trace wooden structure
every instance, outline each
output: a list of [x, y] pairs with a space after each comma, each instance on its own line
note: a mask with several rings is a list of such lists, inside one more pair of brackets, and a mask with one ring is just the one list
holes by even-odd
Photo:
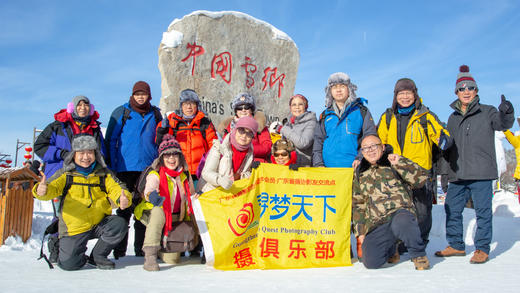
[[33, 207], [33, 202], [32, 189], [35, 183], [40, 180], [38, 176], [27, 168], [0, 168], [0, 246], [4, 244], [5, 240], [10, 236], [18, 235], [22, 238], [23, 242], [27, 241], [31, 235], [32, 229]]

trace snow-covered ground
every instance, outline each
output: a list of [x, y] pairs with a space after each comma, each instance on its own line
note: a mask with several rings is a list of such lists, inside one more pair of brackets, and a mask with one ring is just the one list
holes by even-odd
[[[507, 192], [497, 192], [493, 202], [494, 216], [493, 225], [494, 233], [489, 262], [481, 265], [470, 264], [469, 260], [474, 249], [473, 240], [475, 225], [474, 211], [466, 209], [464, 213], [465, 233], [468, 256], [442, 259], [433, 256], [434, 251], [446, 247], [444, 221], [445, 217], [443, 206], [434, 206], [433, 215], [434, 224], [431, 233], [427, 253], [433, 268], [427, 271], [415, 271], [412, 263], [407, 255], [402, 256], [400, 263], [377, 270], [368, 270], [361, 264], [357, 262], [351, 267], [316, 269], [282, 270], [219, 271], [204, 265], [197, 264], [195, 259], [185, 259], [183, 264], [176, 266], [161, 264], [161, 272], [147, 272], [142, 269], [143, 259], [131, 255], [116, 261], [116, 270], [105, 271], [89, 268], [74, 272], [69, 272], [56, 268], [51, 271], [43, 260], [37, 262], [43, 231], [51, 219], [50, 204], [36, 201], [33, 225], [33, 235], [27, 243], [23, 244], [19, 238], [10, 237], [0, 249], [0, 292], [199, 292], [324, 292], [489, 292], [518, 292], [520, 285], [518, 274], [520, 258], [520, 205], [516, 196]], [[133, 253], [132, 238], [127, 252]]]

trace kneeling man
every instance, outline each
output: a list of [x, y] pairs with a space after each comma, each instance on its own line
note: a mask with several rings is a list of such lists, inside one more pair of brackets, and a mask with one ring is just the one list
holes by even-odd
[[366, 268], [373, 269], [383, 266], [386, 262], [395, 263], [399, 260], [399, 255], [396, 251], [398, 241], [402, 241], [407, 248], [417, 270], [429, 269], [429, 263], [425, 250], [426, 245], [423, 241], [418, 224], [411, 195], [411, 189], [423, 187], [427, 179], [426, 173], [420, 166], [408, 159], [392, 153], [391, 147], [387, 145], [382, 145], [381, 140], [376, 135], [369, 135], [362, 139], [361, 148], [363, 158], [359, 166], [356, 170], [353, 185], [353, 215], [354, 233], [361, 245], [362, 251], [362, 261]]

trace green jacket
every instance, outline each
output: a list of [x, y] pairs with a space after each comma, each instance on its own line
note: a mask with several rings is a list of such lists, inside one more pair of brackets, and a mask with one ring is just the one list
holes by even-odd
[[365, 235], [378, 226], [390, 221], [395, 212], [401, 209], [408, 210], [415, 214], [415, 209], [412, 201], [410, 189], [421, 188], [427, 180], [427, 173], [419, 165], [404, 157], [400, 157], [397, 163], [392, 166], [388, 160], [390, 146], [386, 145], [386, 149], [379, 161], [374, 165], [363, 159], [355, 173], [353, 185], [353, 212], [352, 219], [354, 226], [354, 232], [355, 236]]

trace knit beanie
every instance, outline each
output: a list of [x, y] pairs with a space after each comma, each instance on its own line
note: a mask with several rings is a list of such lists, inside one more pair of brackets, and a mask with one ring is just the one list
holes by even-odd
[[294, 98], [299, 98], [303, 100], [305, 105], [305, 110], [309, 109], [308, 108], [308, 101], [306, 97], [300, 94], [295, 94], [297, 95], [292, 96], [289, 101], [289, 106], [291, 106], [291, 104]]
[[348, 103], [357, 99], [355, 91], [357, 90], [357, 86], [351, 82], [350, 77], [345, 73], [341, 72], [337, 72], [330, 75], [325, 90], [326, 95], [325, 104], [326, 109], [331, 106], [334, 100], [332, 95], [331, 90], [333, 86], [339, 84], [343, 84], [347, 86], [349, 90], [349, 96], [347, 102]]
[[182, 150], [179, 143], [177, 141], [172, 135], [168, 134], [166, 134], [163, 138], [163, 139], [158, 148], [159, 156], [160, 158], [163, 154], [172, 153], [178, 153], [182, 154]]
[[459, 69], [460, 72], [458, 73], [457, 77], [455, 90], [455, 94], [457, 94], [458, 90], [458, 88], [469, 87], [475, 87], [475, 88], [478, 93], [478, 87], [475, 80], [469, 72], [469, 67], [466, 65], [461, 65]]
[[235, 112], [239, 106], [246, 105], [250, 105], [252, 109], [252, 112], [254, 112], [256, 108], [254, 97], [247, 93], [241, 93], [237, 95], [236, 95], [233, 100], [232, 103], [232, 108]]
[[396, 83], [394, 89], [394, 95], [392, 107], [395, 110], [397, 106], [397, 98], [396, 100], [397, 94], [401, 91], [408, 90], [413, 92], [414, 96], [415, 103], [416, 107], [420, 101], [419, 102], [418, 90], [415, 83], [412, 79], [408, 78], [400, 78]]
[[235, 124], [234, 129], [241, 128], [241, 127], [244, 128], [251, 130], [253, 134], [257, 133], [258, 129], [258, 124], [256, 120], [252, 117], [248, 116], [244, 116], [237, 120], [237, 121]]
[[141, 91], [145, 93], [148, 94], [150, 100], [152, 99], [151, 92], [149, 84], [143, 81], [139, 81], [134, 84], [132, 92], [132, 97], [136, 92]]
[[284, 150], [288, 152], [289, 153], [293, 152], [295, 149], [294, 145], [291, 141], [284, 138], [282, 138], [278, 140], [272, 145], [272, 148], [271, 153], [273, 154], [278, 151], [282, 151]]

